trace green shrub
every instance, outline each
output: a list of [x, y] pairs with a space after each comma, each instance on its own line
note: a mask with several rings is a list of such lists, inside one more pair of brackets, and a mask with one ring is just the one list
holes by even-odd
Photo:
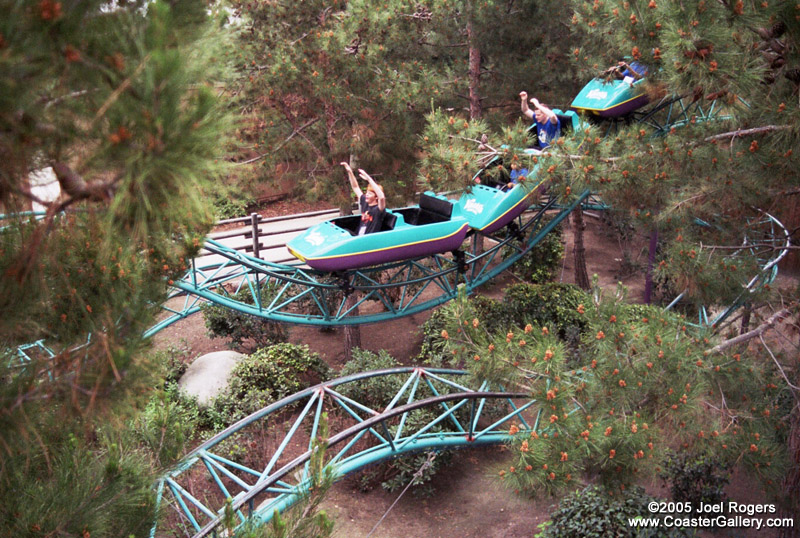
[[281, 343], [257, 351], [241, 360], [233, 369], [228, 387], [224, 393], [214, 400], [215, 422], [230, 424], [274, 402], [328, 378], [329, 368], [316, 353], [310, 352], [307, 346]]
[[174, 463], [183, 456], [188, 441], [193, 437], [198, 418], [198, 409], [195, 401], [195, 406], [186, 405], [181, 398], [172, 398], [166, 390], [158, 393], [149, 401], [145, 409], [134, 422], [133, 431], [139, 442], [150, 451], [159, 467], [166, 467]]
[[[564, 245], [562, 237], [562, 227], [560, 224], [543, 237], [541, 241], [536, 245], [510, 268], [511, 272], [520, 278], [530, 283], [537, 284], [551, 281], [559, 268], [564, 256]], [[518, 251], [507, 246], [503, 252], [503, 259], [506, 259]], [[543, 221], [542, 226], [546, 225], [548, 221]]]
[[[378, 376], [359, 380], [359, 381], [341, 385], [336, 389], [346, 396], [377, 410], [387, 405], [394, 394], [401, 388], [404, 381], [400, 376]], [[351, 360], [344, 364], [339, 374], [342, 377], [369, 371], [387, 369], [401, 366], [387, 351], [381, 350], [376, 354], [366, 350], [354, 348]]]
[[235, 192], [219, 193], [213, 200], [216, 218], [220, 220], [246, 216], [248, 207], [254, 203], [254, 198]]
[[577, 353], [582, 333], [586, 327], [586, 319], [577, 311], [580, 304], [591, 305], [591, 296], [576, 286], [562, 283], [549, 283], [537, 285], [522, 283], [507, 288], [503, 301], [503, 313], [498, 318], [498, 322], [502, 321], [506, 328], [521, 327], [529, 323], [535, 326], [546, 327], [563, 339], [573, 357]]
[[[201, 307], [209, 336], [219, 338], [230, 338], [230, 347], [237, 349], [244, 347], [245, 341], [251, 341], [253, 350], [286, 341], [289, 334], [283, 325], [255, 316], [237, 311], [230, 308], [212, 303], [205, 303]], [[261, 302], [268, 302], [277, 294], [278, 287], [275, 283], [269, 282], [261, 285]], [[250, 290], [246, 286], [230, 297], [231, 299], [248, 304], [254, 304]]]
[[175, 385], [188, 368], [189, 348], [185, 341], [182, 341], [180, 345], [176, 345], [170, 344], [164, 349], [157, 351], [154, 355], [153, 363], [159, 367], [164, 380], [164, 387]]
[[623, 492], [616, 492], [612, 494], [599, 486], [590, 486], [582, 490], [575, 491], [563, 498], [552, 516], [551, 524], [539, 535], [543, 538], [619, 538], [653, 536], [666, 537], [695, 536], [694, 532], [680, 529], [659, 528], [654, 535], [651, 530], [639, 530], [629, 525], [629, 520], [639, 517], [645, 518], [653, 516], [647, 509], [648, 502], [655, 500], [638, 487], [631, 488]]
[[690, 501], [695, 508], [702, 503], [716, 504], [726, 500], [724, 489], [729, 482], [729, 466], [717, 457], [704, 453], [695, 453], [690, 451], [668, 452], [659, 476], [670, 489], [673, 501]]

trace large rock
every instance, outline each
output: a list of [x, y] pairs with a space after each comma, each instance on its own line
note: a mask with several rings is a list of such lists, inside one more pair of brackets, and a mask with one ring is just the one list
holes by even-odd
[[212, 400], [222, 393], [227, 386], [233, 368], [245, 355], [232, 351], [221, 351], [205, 354], [195, 359], [178, 382], [182, 391], [189, 395], [197, 398], [199, 404], [204, 405], [210, 404]]

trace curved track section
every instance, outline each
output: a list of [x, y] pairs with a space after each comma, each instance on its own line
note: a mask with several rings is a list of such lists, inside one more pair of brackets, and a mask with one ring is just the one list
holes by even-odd
[[[323, 412], [328, 418], [329, 432], [327, 456], [338, 477], [379, 462], [407, 453], [502, 443], [509, 438], [508, 430], [512, 423], [521, 429], [540, 431], [541, 406], [525, 393], [508, 392], [501, 387], [479, 386], [469, 388], [467, 371], [405, 367], [356, 374], [326, 382], [283, 399], [234, 424], [196, 449], [157, 484], [162, 521], [151, 531], [151, 537], [184, 535], [196, 538], [213, 535], [220, 524], [228, 498], [240, 522], [254, 516], [268, 522], [273, 513], [289, 507], [301, 497], [308, 487], [310, 478], [308, 464]], [[374, 409], [358, 399], [358, 391], [348, 390], [371, 379], [394, 377], [401, 386], [385, 409]], [[276, 438], [267, 432], [282, 432]]]
[[[567, 206], [555, 207], [555, 199], [538, 206], [532, 217], [516, 221], [514, 226], [507, 227], [503, 235], [485, 236], [492, 240], [492, 246], [480, 253], [467, 250], [341, 273], [324, 273], [301, 266], [270, 263], [226, 247], [212, 240], [207, 241], [205, 248], [224, 261], [207, 266], [193, 266], [180, 281], [173, 282], [174, 291], [168, 304], [174, 304], [176, 297], [182, 297], [183, 304], [178, 307], [165, 307], [171, 314], [147, 332], [148, 336], [185, 317], [198, 311], [202, 302], [207, 301], [272, 321], [304, 325], [339, 326], [378, 322], [423, 311], [453, 299], [461, 286], [468, 293], [491, 280], [514, 263], [532, 248], [590, 194], [587, 190]], [[552, 209], [559, 212], [545, 224], [543, 220], [544, 213]], [[374, 302], [379, 303], [381, 311], [366, 306]]]
[[[742, 292], [731, 304], [713, 311], [708, 307], [704, 306], [699, 309], [698, 318], [698, 325], [714, 328], [719, 328], [730, 315], [739, 308], [749, 302], [751, 295], [765, 286], [773, 282], [778, 275], [778, 263], [786, 256], [791, 246], [791, 240], [790, 233], [780, 221], [773, 216], [762, 211], [759, 218], [749, 220], [745, 225], [741, 244], [732, 249], [727, 257], [731, 260], [745, 256], [755, 259], [760, 268], [759, 272], [746, 282], [742, 282]], [[682, 300], [686, 292], [682, 292], [665, 309], [671, 309]], [[708, 223], [699, 223], [704, 226]]]

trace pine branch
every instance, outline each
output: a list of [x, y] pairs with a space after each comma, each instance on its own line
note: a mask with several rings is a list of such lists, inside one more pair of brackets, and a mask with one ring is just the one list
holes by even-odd
[[786, 307], [771, 316], [767, 321], [754, 329], [731, 339], [727, 340], [704, 352], [705, 355], [724, 351], [729, 348], [740, 344], [761, 336], [762, 334], [771, 329], [778, 323], [790, 315], [791, 311]]
[[435, 47], [454, 48], [461, 48], [466, 47], [470, 44], [468, 42], [449, 44], [436, 44], [423, 40], [418, 40], [416, 44]]
[[759, 335], [759, 338], [762, 344], [767, 351], [770, 356], [773, 360], [776, 366], [780, 372], [786, 383], [794, 392], [795, 399], [800, 402], [800, 398], [798, 398], [797, 391], [800, 391], [800, 387], [794, 385], [790, 381], [783, 368], [768, 346], [764, 340], [762, 335]]
[[306, 141], [311, 148], [317, 154], [318, 158], [324, 161], [325, 159], [324, 153], [302, 133], [301, 127], [297, 125], [296, 118], [285, 103], [281, 101], [277, 106], [283, 114], [287, 121], [293, 129], [302, 139]]
[[285, 145], [295, 136], [301, 133], [305, 129], [310, 126], [319, 121], [319, 117], [310, 120], [301, 126], [294, 129], [292, 133], [282, 142], [270, 152], [264, 153], [246, 161], [235, 163], [237, 165], [243, 165], [252, 163], [257, 161], [265, 157], [270, 154], [275, 153], [279, 150]]
[[465, 137], [451, 135], [447, 135], [451, 138], [457, 139], [474, 142], [479, 145], [479, 150], [482, 149], [488, 148], [491, 153], [486, 153], [485, 156], [492, 156], [499, 155], [499, 151], [488, 144], [485, 140], [481, 140]]
[[718, 134], [704, 139], [707, 142], [729, 138], [734, 139], [740, 136], [747, 136], [757, 134], [762, 134], [777, 131], [790, 130], [793, 126], [785, 125], [770, 125], [748, 129], [743, 129], [735, 131]]
[[[39, 99], [38, 103], [43, 104], [45, 109], [58, 104], [69, 99], [72, 99], [86, 95], [90, 93], [89, 90], [82, 90], [78, 91], [75, 91], [65, 95], [53, 98], [49, 98], [43, 97]], [[94, 92], [98, 90], [92, 90]]]
[[107, 111], [118, 99], [123, 92], [131, 86], [132, 79], [140, 74], [143, 70], [151, 55], [152, 54], [148, 53], [130, 76], [125, 79], [111, 94], [101, 106], [90, 123], [90, 127], [94, 125], [98, 119], [105, 115]]

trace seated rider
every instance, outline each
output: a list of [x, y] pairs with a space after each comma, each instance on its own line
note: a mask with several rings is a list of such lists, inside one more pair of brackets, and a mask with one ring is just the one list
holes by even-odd
[[510, 180], [505, 187], [506, 189], [510, 189], [521, 181], [524, 181], [528, 174], [528, 169], [524, 168], [520, 165], [516, 163], [511, 163], [511, 171], [509, 176]]
[[[502, 165], [499, 165], [499, 178], [489, 181], [490, 186], [494, 186], [503, 191], [509, 190], [521, 181], [524, 181], [529, 172], [527, 168], [523, 168], [517, 163], [512, 163], [510, 167], [511, 169], [510, 174]], [[481, 176], [474, 177], [474, 182], [478, 184], [482, 183]]]
[[359, 169], [359, 175], [362, 179], [366, 180], [369, 185], [366, 192], [362, 192], [352, 169], [348, 163], [342, 161], [341, 165], [346, 169], [351, 187], [353, 191], [359, 199], [359, 206], [361, 213], [361, 221], [358, 230], [357, 235], [362, 235], [380, 231], [385, 213], [386, 201], [384, 193], [382, 189], [363, 169]]
[[521, 108], [522, 112], [527, 118], [536, 120], [535, 121], [538, 142], [537, 147], [542, 150], [548, 147], [551, 143], [557, 139], [560, 133], [560, 121], [557, 115], [549, 108], [542, 104], [535, 98], [530, 98], [530, 102], [535, 107], [532, 111], [528, 106], [527, 93], [523, 91], [519, 94], [521, 101]]
[[638, 62], [634, 61], [629, 63], [624, 60], [620, 60], [615, 66], [612, 66], [604, 72], [604, 76], [613, 76], [617, 79], [622, 80], [629, 77], [633, 79], [634, 81], [643, 78], [647, 73], [647, 67]]

